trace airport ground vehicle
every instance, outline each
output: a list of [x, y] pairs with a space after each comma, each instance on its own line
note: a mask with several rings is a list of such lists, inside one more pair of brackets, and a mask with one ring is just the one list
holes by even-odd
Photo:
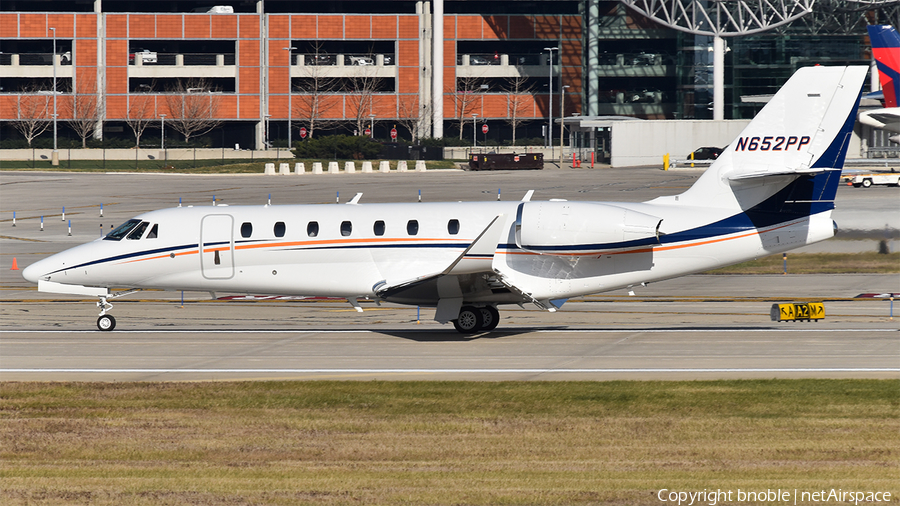
[[855, 187], [861, 187], [868, 188], [874, 185], [883, 185], [896, 186], [900, 185], [900, 173], [896, 172], [873, 172], [869, 173], [861, 173], [847, 174], [843, 175], [843, 181]]
[[697, 160], [716, 160], [723, 151], [723, 149], [715, 147], [701, 147], [696, 150], [692, 153], [687, 156], [686, 159]]

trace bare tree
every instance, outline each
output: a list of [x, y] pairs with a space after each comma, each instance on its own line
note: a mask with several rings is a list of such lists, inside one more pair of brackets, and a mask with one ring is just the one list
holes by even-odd
[[34, 139], [44, 133], [52, 123], [52, 96], [47, 94], [54, 92], [37, 85], [30, 85], [23, 88], [16, 104], [16, 120], [12, 124], [25, 138], [30, 147]]
[[205, 134], [219, 126], [221, 121], [218, 117], [218, 112], [221, 96], [213, 90], [210, 83], [204, 79], [192, 79], [185, 81], [179, 80], [168, 91], [166, 98], [167, 106], [171, 113], [171, 127], [177, 132], [183, 135], [185, 142], [189, 142], [190, 138]]
[[102, 116], [102, 108], [100, 97], [97, 93], [96, 81], [92, 73], [82, 72], [78, 81], [78, 86], [72, 90], [71, 100], [64, 102], [63, 111], [68, 118], [66, 121], [82, 140], [82, 148], [86, 148], [86, 140], [93, 135]]
[[400, 95], [398, 104], [399, 114], [398, 122], [406, 128], [410, 133], [413, 145], [417, 143], [425, 123], [430, 119], [432, 108], [429, 106], [419, 107], [419, 100], [417, 95]]
[[298, 92], [293, 96], [292, 117], [307, 124], [297, 126], [306, 126], [308, 130], [308, 136], [312, 138], [316, 129], [325, 127], [335, 122], [326, 118], [331, 116], [336, 107], [332, 95], [340, 89], [340, 80], [334, 77], [330, 68], [334, 63], [334, 55], [329, 55], [322, 52], [320, 43], [315, 43], [313, 54], [304, 55], [307, 74], [294, 89]]
[[136, 140], [136, 147], [140, 148], [140, 139], [144, 131], [154, 120], [153, 114], [154, 110], [153, 97], [146, 95], [131, 95], [129, 98], [129, 105], [125, 121], [128, 126], [132, 129]]
[[512, 130], [512, 145], [515, 146], [516, 140], [516, 133], [517, 127], [524, 123], [523, 115], [526, 116], [525, 111], [525, 107], [533, 100], [532, 98], [535, 88], [534, 84], [528, 84], [529, 78], [522, 76], [508, 78], [504, 90], [508, 95], [508, 104], [507, 117], [504, 121], [509, 124]]
[[462, 140], [463, 136], [463, 130], [467, 117], [471, 115], [476, 108], [476, 104], [479, 98], [475, 91], [480, 89], [482, 82], [482, 78], [472, 77], [460, 77], [456, 79], [456, 91], [453, 95], [455, 116], [459, 127], [459, 139]]
[[[376, 93], [379, 89], [383, 79], [370, 75], [365, 75], [363, 76], [350, 79], [345, 90], [348, 93], [346, 101], [348, 116], [352, 117], [354, 122], [355, 130], [359, 133], [363, 132], [370, 116], [373, 112], [379, 98]], [[371, 68], [374, 72], [374, 67], [362, 67], [367, 69]]]

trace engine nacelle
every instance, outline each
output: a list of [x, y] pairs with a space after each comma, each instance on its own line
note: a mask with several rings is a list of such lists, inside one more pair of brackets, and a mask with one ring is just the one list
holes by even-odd
[[525, 202], [518, 206], [516, 224], [516, 244], [520, 249], [541, 254], [565, 256], [575, 254], [599, 253], [613, 249], [659, 243], [659, 229], [662, 219], [657, 217], [616, 206], [593, 203], [558, 201], [541, 202]]

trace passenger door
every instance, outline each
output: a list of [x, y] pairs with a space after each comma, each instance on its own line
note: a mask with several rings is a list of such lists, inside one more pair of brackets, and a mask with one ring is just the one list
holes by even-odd
[[233, 231], [233, 219], [231, 215], [206, 215], [201, 222], [201, 240], [200, 249], [201, 265], [203, 276], [208, 279], [228, 279], [234, 276], [234, 267], [233, 254], [234, 250]]

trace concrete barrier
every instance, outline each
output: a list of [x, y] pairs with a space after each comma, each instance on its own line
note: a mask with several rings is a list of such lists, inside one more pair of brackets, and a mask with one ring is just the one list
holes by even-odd
[[329, 162], [328, 167], [328, 173], [331, 174], [335, 174], [339, 173], [339, 166], [338, 162], [334, 161], [333, 162]]
[[400, 172], [407, 172], [408, 170], [407, 161], [403, 160], [399, 161], [398, 160], [397, 171]]
[[314, 162], [313, 164], [312, 173], [315, 174], [322, 174], [323, 172], [323, 167], [321, 162]]
[[302, 162], [299, 162], [295, 163], [295, 174], [298, 175], [303, 175], [305, 172], [305, 164]]
[[280, 163], [279, 166], [279, 174], [284, 175], [290, 174], [290, 168], [288, 163]]
[[275, 169], [275, 164], [273, 163], [266, 163], [264, 167], [265, 167], [264, 172], [265, 175], [274, 175], [276, 174]]
[[426, 169], [426, 164], [424, 160], [417, 160], [415, 166], [415, 171], [418, 172], [424, 172], [428, 169]]
[[346, 173], [354, 173], [356, 172], [355, 163], [356, 162], [350, 161], [346, 161], [344, 167], [345, 174]]
[[379, 164], [379, 172], [383, 173], [387, 173], [390, 172], [390, 165], [388, 161], [384, 160], [381, 160]]
[[372, 162], [370, 161], [363, 161], [362, 163], [362, 167], [361, 169], [363, 173], [372, 173], [373, 171]]

